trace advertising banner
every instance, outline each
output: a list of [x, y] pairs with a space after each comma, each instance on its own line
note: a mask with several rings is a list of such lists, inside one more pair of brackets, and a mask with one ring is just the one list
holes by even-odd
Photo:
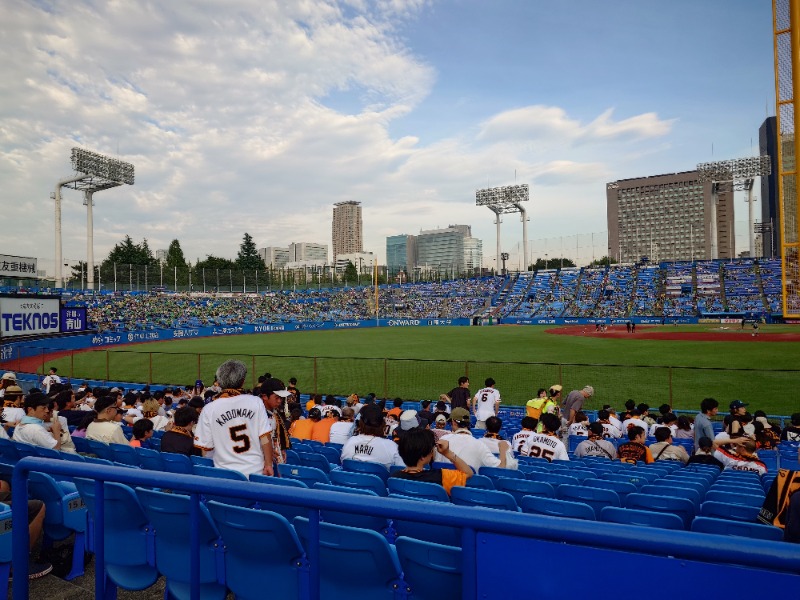
[[76, 308], [62, 308], [60, 316], [61, 318], [61, 332], [66, 333], [84, 331], [88, 328], [86, 309], [85, 307], [80, 307]]
[[0, 337], [11, 337], [60, 333], [60, 304], [58, 299], [43, 299], [35, 297], [29, 298], [15, 298], [1, 297], [0, 302]]
[[37, 271], [37, 259], [32, 257], [22, 257], [0, 254], [0, 278], [35, 278]]

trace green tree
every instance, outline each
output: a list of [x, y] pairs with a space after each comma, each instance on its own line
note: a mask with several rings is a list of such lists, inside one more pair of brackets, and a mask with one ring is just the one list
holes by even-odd
[[235, 262], [240, 270], [256, 270], [263, 271], [267, 268], [259, 254], [252, 237], [247, 233], [245, 233]]
[[103, 268], [114, 263], [121, 265], [126, 265], [155, 266], [157, 263], [153, 256], [146, 239], [140, 244], [134, 243], [130, 236], [126, 235], [122, 242], [116, 244], [107, 257], [103, 262]]
[[592, 267], [609, 266], [613, 264], [617, 264], [617, 260], [609, 256], [605, 256], [601, 258], [593, 261], [587, 266]]
[[529, 269], [530, 270], [557, 269], [563, 267], [575, 267], [576, 265], [571, 259], [559, 257], [560, 258], [549, 258], [546, 260], [539, 257], [536, 261]]
[[358, 281], [358, 275], [357, 270], [355, 266], [352, 261], [349, 261], [345, 269], [344, 274], [344, 278], [346, 282], [354, 282]]
[[178, 239], [174, 239], [170, 244], [168, 249], [165, 263], [165, 267], [172, 269], [176, 267], [179, 269], [186, 269], [188, 265]]
[[213, 270], [217, 269], [224, 270], [230, 270], [239, 268], [235, 262], [229, 259], [218, 257], [211, 255], [207, 255], [206, 259], [197, 262], [195, 266], [196, 270], [204, 269]]

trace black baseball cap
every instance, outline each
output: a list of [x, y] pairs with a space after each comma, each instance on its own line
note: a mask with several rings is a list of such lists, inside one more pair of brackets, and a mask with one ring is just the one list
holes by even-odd
[[276, 394], [280, 397], [285, 398], [292, 394], [286, 388], [285, 384], [280, 379], [274, 378], [268, 378], [260, 385], [260, 393], [264, 395]]

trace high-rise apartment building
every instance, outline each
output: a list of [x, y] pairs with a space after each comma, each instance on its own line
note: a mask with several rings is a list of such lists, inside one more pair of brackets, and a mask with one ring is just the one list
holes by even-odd
[[289, 260], [289, 250], [285, 247], [267, 247], [258, 250], [259, 254], [267, 267], [278, 269], [283, 268]]
[[327, 262], [328, 258], [328, 246], [325, 244], [311, 243], [291, 243], [288, 248], [288, 262], [299, 262], [318, 261]]
[[482, 261], [482, 246], [481, 241], [471, 237], [471, 227], [467, 225], [451, 225], [445, 228], [421, 231], [417, 238], [417, 266], [421, 268], [451, 271], [457, 274], [467, 272], [468, 268], [473, 269], [475, 264], [480, 265]]
[[389, 274], [393, 276], [402, 271], [408, 273], [416, 267], [417, 263], [417, 239], [415, 235], [400, 234], [402, 235], [388, 236], [386, 240], [387, 266]]
[[[716, 184], [716, 211], [712, 210], [715, 195], [712, 191], [712, 182], [700, 182], [697, 170], [639, 178], [622, 180], [607, 184], [608, 255], [620, 262], [636, 262], [647, 256], [651, 262], [670, 260], [696, 260], [716, 258], [729, 258], [735, 256], [733, 191], [730, 183]], [[716, 249], [712, 253], [712, 240], [716, 233]], [[715, 217], [712, 230], [712, 217], [715, 213]]]
[[359, 253], [363, 251], [362, 222], [362, 211], [360, 202], [352, 201], [335, 203], [333, 210], [332, 231], [333, 261], [340, 254]]

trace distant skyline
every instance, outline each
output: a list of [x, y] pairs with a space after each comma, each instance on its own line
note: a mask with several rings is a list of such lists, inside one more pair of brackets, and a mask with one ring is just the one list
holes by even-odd
[[[137, 183], [95, 194], [94, 217], [95, 257], [98, 262], [126, 235], [162, 250], [176, 237], [191, 262], [210, 254], [233, 258], [246, 231], [260, 248], [306, 241], [331, 244], [331, 214], [334, 203], [351, 200], [363, 203], [363, 247], [385, 262], [387, 236], [464, 223], [483, 241], [485, 267], [494, 265], [495, 228], [491, 211], [474, 206], [476, 188], [527, 182], [531, 187], [529, 239], [596, 236], [606, 230], [605, 184], [613, 180], [695, 169], [696, 163], [758, 154], [758, 125], [775, 111], [771, 3], [746, 0], [637, 0], [546, 2], [539, 0], [309, 0], [302, 2], [239, 0], [170, 3], [4, 0], [0, 42], [5, 59], [0, 78], [0, 179], [4, 184], [2, 253], [38, 257], [40, 269], [53, 270], [54, 184], [70, 173], [69, 150], [75, 145], [134, 163]], [[86, 259], [86, 214], [81, 193], [65, 189], [62, 213], [65, 261]], [[518, 215], [507, 215], [503, 225], [502, 251], [514, 253], [522, 237]], [[746, 220], [746, 204], [736, 196], [737, 224]]]

